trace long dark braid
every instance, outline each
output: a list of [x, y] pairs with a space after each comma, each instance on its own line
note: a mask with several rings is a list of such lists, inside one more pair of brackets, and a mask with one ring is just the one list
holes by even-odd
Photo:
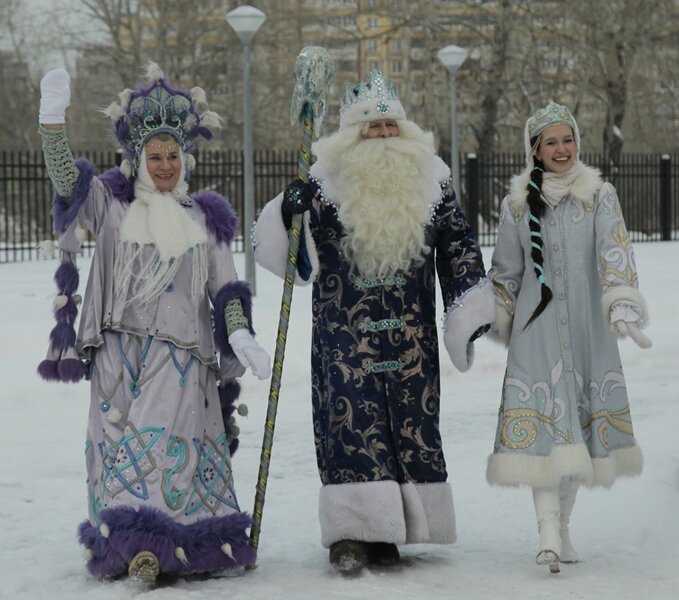
[[[534, 157], [534, 167], [530, 174], [530, 179], [527, 189], [527, 201], [529, 209], [529, 221], [531, 248], [531, 255], [536, 276], [541, 285], [541, 300], [524, 327], [524, 331], [543, 312], [553, 297], [553, 292], [545, 282], [544, 269], [544, 246], [541, 231], [540, 221], [545, 209], [541, 196], [541, 190], [544, 168], [543, 162]], [[536, 139], [531, 139], [531, 146], [535, 147]]]

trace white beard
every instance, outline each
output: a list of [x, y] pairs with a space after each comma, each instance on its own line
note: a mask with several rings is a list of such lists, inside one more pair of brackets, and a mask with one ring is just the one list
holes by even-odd
[[330, 165], [336, 165], [337, 180], [341, 182], [342, 198], [338, 203], [338, 214], [346, 233], [339, 243], [346, 257], [363, 276], [381, 278], [423, 263], [424, 255], [429, 249], [425, 243], [425, 227], [430, 218], [429, 199], [425, 196], [428, 186], [424, 185], [426, 169], [434, 156], [433, 138], [414, 124], [406, 121], [399, 121], [400, 135], [392, 138], [364, 139], [360, 137], [360, 130], [341, 130], [336, 134], [317, 143], [314, 147], [318, 160]]

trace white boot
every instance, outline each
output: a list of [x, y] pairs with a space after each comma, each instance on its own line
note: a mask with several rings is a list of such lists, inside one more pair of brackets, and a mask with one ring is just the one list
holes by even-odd
[[561, 549], [560, 526], [559, 519], [560, 513], [559, 492], [558, 488], [533, 488], [532, 489], [540, 539], [540, 549], [535, 562], [541, 565], [548, 565], [551, 573], [559, 573], [559, 566]]
[[561, 481], [559, 488], [560, 510], [560, 534], [562, 547], [560, 556], [561, 562], [568, 563], [577, 563], [579, 558], [571, 542], [568, 526], [570, 517], [575, 501], [578, 488], [578, 484], [567, 479]]

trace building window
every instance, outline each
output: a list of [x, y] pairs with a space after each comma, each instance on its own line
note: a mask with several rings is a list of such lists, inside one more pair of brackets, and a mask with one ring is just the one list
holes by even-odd
[[402, 65], [401, 61], [393, 61], [392, 64], [392, 73], [401, 73], [402, 71]]
[[368, 21], [368, 28], [370, 29], [374, 29], [378, 28], [379, 24], [378, 19], [376, 18], [369, 18]]
[[375, 40], [370, 40], [368, 43], [368, 51], [373, 52], [377, 52], [379, 49], [379, 42]]

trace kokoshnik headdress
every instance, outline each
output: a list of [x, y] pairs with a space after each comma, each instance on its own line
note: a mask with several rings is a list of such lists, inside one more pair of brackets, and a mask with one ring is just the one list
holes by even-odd
[[146, 75], [148, 82], [134, 90], [126, 89], [119, 94], [120, 103], [113, 102], [102, 112], [112, 119], [114, 134], [125, 156], [121, 169], [129, 175], [134, 175], [137, 171], [142, 151], [146, 142], [155, 135], [162, 133], [171, 135], [188, 158], [189, 169], [194, 165], [190, 154], [197, 138], [202, 137], [207, 140], [214, 138], [211, 129], [220, 127], [220, 118], [215, 112], [208, 110], [205, 92], [200, 86], [187, 90], [171, 85], [157, 64], [150, 62], [147, 67]]
[[357, 86], [345, 81], [342, 97], [340, 112], [340, 128], [351, 125], [385, 119], [406, 119], [405, 111], [398, 97], [394, 83], [385, 78], [384, 74], [378, 70], [371, 70], [369, 81], [362, 81]]
[[524, 143], [526, 155], [526, 163], [532, 170], [533, 164], [533, 148], [531, 145], [531, 140], [539, 135], [548, 128], [556, 125], [563, 124], [570, 126], [573, 131], [577, 149], [576, 161], [579, 157], [580, 145], [580, 138], [579, 129], [576, 121], [572, 114], [566, 106], [550, 101], [547, 105], [537, 110], [526, 122], [524, 133]]

